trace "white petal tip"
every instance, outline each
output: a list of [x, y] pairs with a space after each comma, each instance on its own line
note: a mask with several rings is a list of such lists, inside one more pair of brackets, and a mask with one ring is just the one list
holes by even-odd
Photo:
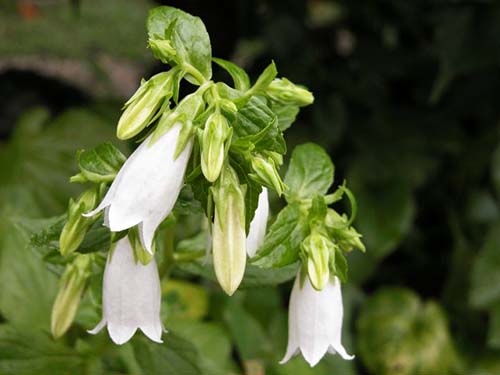
[[105, 320], [101, 320], [93, 329], [89, 330], [87, 330], [88, 333], [94, 335], [98, 334], [103, 328], [106, 324], [106, 322]]

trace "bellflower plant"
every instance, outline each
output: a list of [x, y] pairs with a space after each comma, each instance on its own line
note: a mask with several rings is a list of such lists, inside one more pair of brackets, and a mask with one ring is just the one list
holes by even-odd
[[[163, 322], [160, 317], [160, 306], [170, 305], [161, 291], [176, 283], [169, 278], [174, 270], [182, 271], [174, 275], [193, 274], [217, 282], [225, 293], [231, 297], [242, 286], [274, 284], [292, 279], [298, 272], [290, 299], [289, 342], [283, 363], [300, 351], [312, 367], [328, 352], [335, 352], [345, 359], [352, 358], [341, 344], [342, 310], [341, 284], [347, 281], [346, 253], [356, 248], [364, 251], [361, 236], [352, 225], [356, 214], [356, 202], [345, 182], [331, 193], [335, 167], [321, 146], [307, 144], [295, 147], [284, 180], [280, 171], [287, 149], [284, 135], [302, 107], [314, 103], [313, 93], [285, 78], [278, 78], [276, 65], [272, 61], [253, 82], [244, 70], [230, 61], [213, 58], [208, 34], [201, 20], [177, 9], [164, 6], [151, 10], [147, 23], [149, 47], [156, 58], [167, 65], [166, 70], [144, 81], [128, 102], [117, 126], [117, 136], [121, 139], [135, 139], [139, 144], [128, 158], [110, 143], [76, 153], [79, 171], [70, 182], [85, 184], [87, 189], [75, 200], [70, 201], [67, 213], [47, 231], [58, 236], [59, 255], [45, 258], [66, 266], [52, 313], [52, 334], [59, 338], [71, 327], [81, 301], [102, 299], [102, 319], [90, 333], [96, 334], [106, 325], [112, 341], [117, 344], [127, 343], [139, 328], [153, 342], [162, 343]], [[215, 66], [227, 72], [234, 82], [230, 85], [212, 80], [212, 70]], [[189, 238], [180, 223], [201, 219], [200, 232]], [[346, 197], [351, 205], [350, 216], [340, 213], [330, 206]], [[270, 213], [269, 199], [283, 199], [282, 208], [275, 216]], [[192, 92], [182, 97], [180, 88], [187, 80]], [[102, 292], [94, 286], [103, 275]], [[207, 236], [211, 242], [211, 252], [206, 251]]]

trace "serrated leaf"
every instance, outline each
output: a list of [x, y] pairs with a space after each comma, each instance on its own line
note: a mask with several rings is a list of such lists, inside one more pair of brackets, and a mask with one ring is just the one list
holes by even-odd
[[299, 252], [301, 243], [307, 235], [309, 230], [308, 223], [303, 216], [300, 209], [300, 205], [294, 203], [286, 206], [278, 215], [276, 220], [271, 226], [266, 234], [264, 242], [256, 255], [252, 260], [252, 264], [260, 267], [269, 268], [276, 268], [285, 266], [296, 262], [299, 258]]
[[110, 182], [114, 179], [122, 166], [126, 160], [126, 158], [112, 143], [103, 143], [92, 149], [80, 151], [77, 156], [78, 164], [80, 170], [80, 174], [72, 177], [72, 180], [80, 182], [90, 181], [95, 183]]
[[276, 116], [263, 99], [254, 95], [243, 107], [239, 109], [232, 122], [233, 126], [235, 139], [234, 142], [237, 148], [247, 148], [251, 146], [257, 151], [261, 150], [274, 151], [283, 154], [286, 152], [286, 144], [281, 131], [278, 127]]
[[289, 188], [287, 195], [287, 200], [292, 201], [311, 198], [315, 195], [324, 195], [332, 184], [334, 176], [334, 167], [329, 156], [322, 147], [312, 143], [306, 143], [295, 148], [293, 152], [284, 182]]
[[[167, 30], [169, 31], [171, 42], [176, 52], [176, 57], [184, 64], [189, 64], [200, 72], [207, 81], [212, 77], [211, 58], [211, 50], [210, 39], [202, 20], [178, 9], [167, 6], [161, 6], [151, 10], [147, 22], [148, 34], [150, 39], [164, 38]], [[185, 77], [193, 84], [200, 84], [196, 78], [189, 75]], [[174, 23], [173, 27], [170, 26]]]
[[219, 58], [213, 58], [214, 62], [225, 70], [230, 74], [232, 78], [234, 83], [234, 87], [238, 90], [245, 91], [250, 88], [250, 80], [246, 72], [241, 68], [237, 65], [229, 61]]

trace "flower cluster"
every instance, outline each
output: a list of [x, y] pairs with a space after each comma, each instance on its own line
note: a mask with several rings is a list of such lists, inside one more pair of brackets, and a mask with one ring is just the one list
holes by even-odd
[[[67, 220], [61, 232], [59, 244], [60, 254], [70, 260], [53, 311], [52, 331], [55, 336], [61, 336], [70, 326], [96, 260], [97, 253], [83, 254], [78, 251], [88, 232], [102, 222], [112, 233], [109, 239], [110, 247], [105, 264], [102, 293], [102, 321], [89, 333], [96, 334], [105, 326], [116, 345], [127, 342], [138, 328], [153, 341], [161, 342], [163, 327], [160, 320], [161, 288], [155, 252], [161, 248], [158, 227], [175, 218], [176, 205], [183, 189], [202, 205], [209, 223], [213, 265], [217, 281], [228, 295], [234, 294], [243, 280], [248, 256], [255, 265], [266, 268], [296, 263], [300, 265], [290, 300], [289, 343], [284, 363], [300, 350], [312, 367], [328, 351], [351, 359], [340, 342], [343, 311], [340, 282], [346, 280], [346, 266], [343, 252], [356, 248], [364, 250], [359, 233], [351, 226], [352, 221], [327, 206], [346, 194], [351, 201], [352, 195], [344, 185], [331, 195], [324, 195], [333, 181], [333, 165], [324, 152], [310, 147], [294, 154], [285, 180], [278, 174], [287, 148], [282, 134], [292, 123], [300, 107], [311, 104], [315, 100], [309, 91], [284, 78], [277, 78], [276, 66], [272, 62], [253, 84], [243, 70], [231, 62], [211, 57], [210, 42], [202, 22], [197, 18], [170, 7], [158, 7], [151, 12], [148, 21], [149, 45], [155, 57], [170, 65], [170, 69], [142, 82], [135, 94], [128, 100], [117, 126], [117, 137], [124, 140], [136, 137], [143, 141], [127, 159], [109, 143], [78, 154], [80, 173], [71, 178], [73, 182], [92, 184], [76, 201], [70, 201]], [[285, 197], [288, 203], [268, 231], [269, 191]], [[234, 86], [212, 80], [212, 61], [231, 74]], [[195, 86], [194, 92], [179, 99], [179, 92], [183, 79]], [[163, 262], [175, 262], [171, 253]]]

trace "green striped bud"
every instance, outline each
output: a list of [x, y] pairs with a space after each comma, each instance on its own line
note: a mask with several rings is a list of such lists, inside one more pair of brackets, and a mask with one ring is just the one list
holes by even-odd
[[81, 215], [92, 210], [97, 206], [100, 199], [103, 186], [97, 186], [82, 193], [75, 203], [74, 199], [70, 199], [68, 211], [68, 219], [61, 232], [59, 240], [59, 247], [61, 255], [66, 256], [76, 251], [83, 241], [87, 232], [90, 227], [97, 219], [97, 217], [85, 217]]
[[251, 162], [252, 168], [255, 173], [250, 174], [250, 177], [265, 186], [275, 190], [280, 197], [286, 188], [279, 174], [273, 157], [268, 157], [267, 159], [262, 156], [258, 155], [252, 157]]
[[231, 134], [231, 128], [230, 128], [226, 118], [218, 112], [215, 112], [208, 117], [201, 135], [200, 143], [201, 145], [201, 169], [206, 179], [210, 182], [214, 182], [219, 177], [225, 157], [225, 143]]
[[286, 105], [305, 106], [312, 104], [314, 101], [314, 97], [312, 93], [305, 88], [296, 85], [287, 79], [285, 77], [281, 79], [274, 79], [267, 88], [266, 93], [271, 99]]
[[232, 167], [226, 166], [223, 171], [217, 185], [212, 188], [215, 205], [215, 214], [212, 237], [212, 243], [213, 259], [215, 271], [218, 281], [222, 288], [228, 295], [232, 295], [236, 290], [241, 282], [244, 274], [246, 262], [245, 206], [244, 200], [245, 190], [239, 183], [238, 179]]
[[136, 135], [153, 122], [156, 117], [158, 110], [169, 100], [172, 95], [173, 84], [175, 72], [171, 70], [172, 71], [160, 73], [152, 77], [147, 81], [143, 81], [138, 89], [135, 93], [125, 104], [125, 110], [119, 120], [117, 127], [117, 137], [123, 140], [128, 139]]
[[307, 236], [301, 244], [301, 249], [307, 260], [307, 272], [312, 285], [317, 290], [322, 290], [328, 282], [330, 278], [329, 263], [331, 260], [330, 258], [335, 256], [335, 246], [328, 237], [317, 232], [314, 232]]
[[92, 259], [93, 256], [89, 254], [79, 254], [72, 263], [68, 265], [60, 281], [60, 288], [53, 305], [51, 317], [51, 329], [52, 335], [56, 338], [61, 337], [68, 329], [72, 323], [76, 314], [84, 290], [87, 284], [88, 279], [91, 275]]

